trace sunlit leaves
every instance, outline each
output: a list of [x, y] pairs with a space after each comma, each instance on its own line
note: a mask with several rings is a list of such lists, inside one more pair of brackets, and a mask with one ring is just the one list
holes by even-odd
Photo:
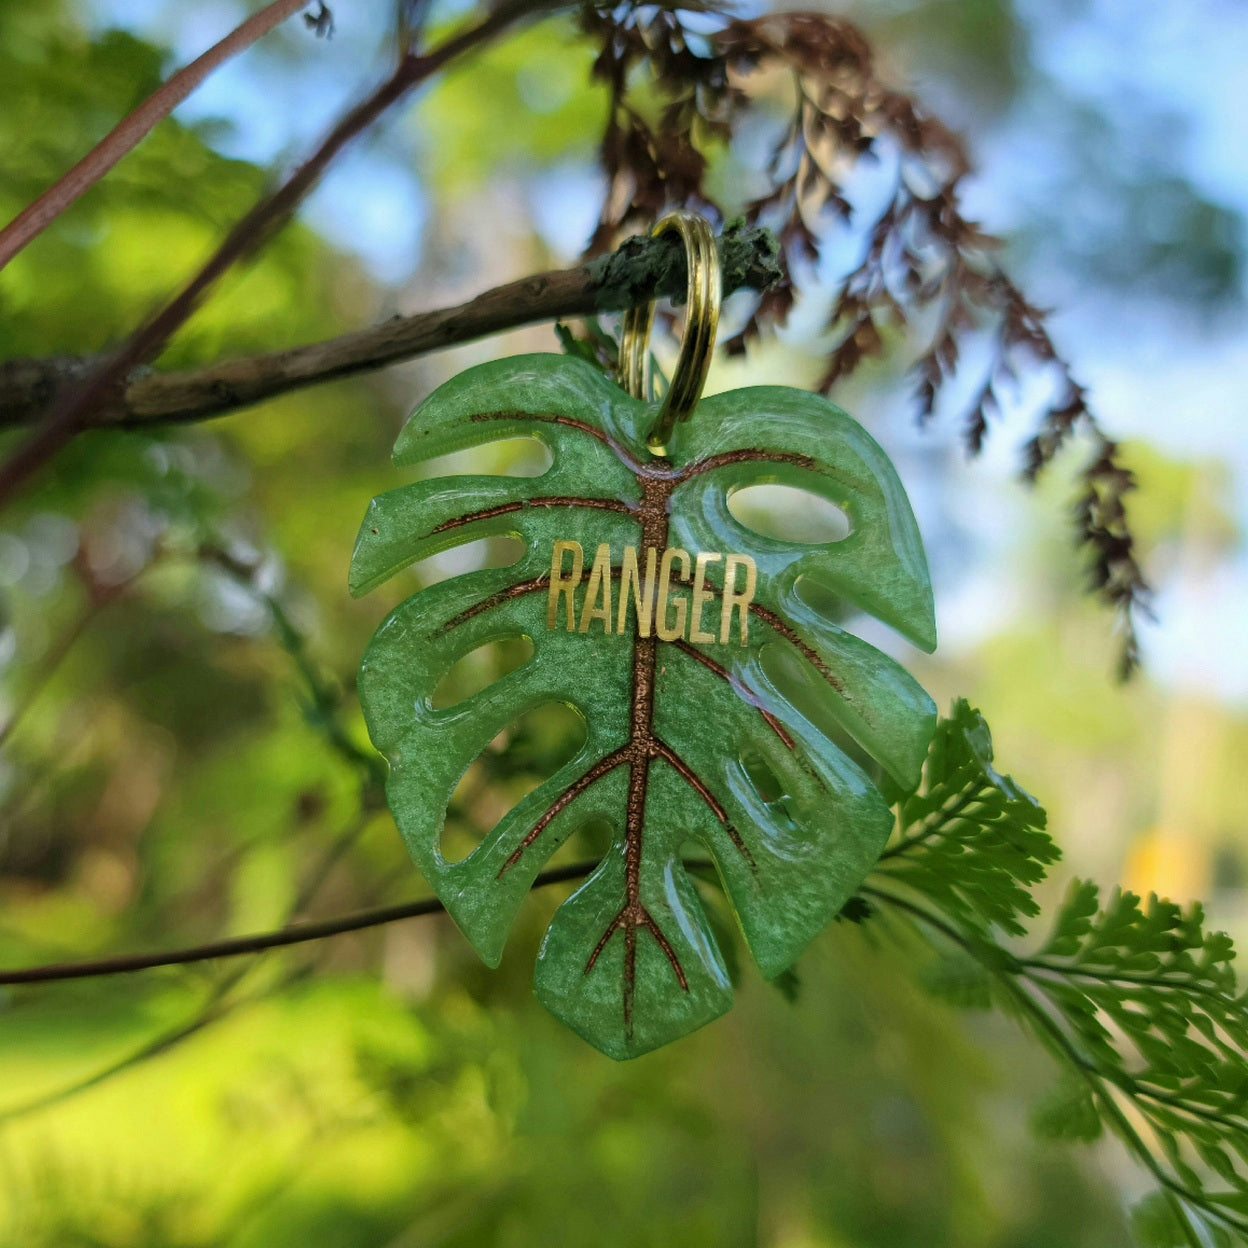
[[588, 157], [602, 127], [602, 100], [589, 88], [589, 72], [594, 50], [573, 39], [567, 25], [550, 21], [486, 50], [473, 64], [455, 68], [440, 79], [416, 114], [419, 135], [429, 137], [423, 154], [435, 188], [452, 197], [476, 191], [510, 171], [531, 172], [534, 165], [541, 167]]

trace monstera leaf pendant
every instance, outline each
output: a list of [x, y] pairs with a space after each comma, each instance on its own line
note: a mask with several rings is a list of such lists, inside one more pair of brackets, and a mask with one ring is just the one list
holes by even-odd
[[[651, 450], [656, 408], [627, 394], [583, 359], [533, 354], [474, 367], [440, 387], [413, 414], [397, 441], [395, 463], [404, 466], [491, 441], [529, 435], [549, 447], [552, 464], [540, 478], [465, 476], [421, 480], [372, 500], [354, 553], [350, 589], [358, 596], [432, 553], [489, 536], [514, 535], [526, 549], [516, 564], [458, 575], [414, 594], [383, 621], [362, 660], [359, 692], [372, 740], [389, 761], [388, 800], [411, 855], [483, 960], [497, 966], [510, 927], [543, 865], [579, 827], [604, 821], [614, 833], [610, 852], [553, 917], [537, 959], [536, 994], [554, 1014], [609, 1056], [628, 1059], [681, 1037], [725, 1013], [733, 998], [724, 959], [681, 853], [693, 842], [712, 863], [760, 971], [769, 978], [786, 970], [854, 893], [878, 858], [894, 822], [880, 783], [914, 789], [935, 722], [935, 705], [901, 666], [828, 618], [856, 607], [928, 650], [935, 644], [932, 601], [924, 554], [907, 499], [888, 458], [860, 425], [823, 398], [784, 387], [754, 387], [707, 398], [671, 434], [662, 457]], [[506, 814], [467, 858], [452, 863], [440, 850], [447, 805], [467, 768], [514, 720], [545, 703], [566, 703], [583, 717], [587, 734], [580, 752]], [[851, 534], [834, 544], [812, 546], [766, 538], [737, 522], [727, 504], [733, 490], [761, 482], [785, 482], [827, 499], [850, 516]], [[530, 640], [530, 661], [457, 705], [434, 710], [431, 694], [454, 664], [477, 647], [512, 636]]]

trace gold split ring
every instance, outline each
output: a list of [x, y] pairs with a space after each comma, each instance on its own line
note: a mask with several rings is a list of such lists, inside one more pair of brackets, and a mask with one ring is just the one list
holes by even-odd
[[[675, 228], [684, 242], [688, 273], [687, 318], [685, 334], [671, 380], [648, 442], [652, 453], [666, 455], [666, 444], [676, 423], [687, 419], [696, 407], [706, 381], [718, 327], [722, 289], [721, 271], [712, 228], [706, 217], [683, 209], [663, 217], [651, 230], [655, 237]], [[654, 301], [628, 310], [622, 326], [620, 354], [620, 379], [624, 389], [635, 398], [649, 402], [651, 385], [649, 344], [656, 307]]]

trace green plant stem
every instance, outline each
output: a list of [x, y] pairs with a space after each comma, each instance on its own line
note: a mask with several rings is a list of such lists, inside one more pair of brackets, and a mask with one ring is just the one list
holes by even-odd
[[919, 831], [904, 837], [882, 854], [880, 861], [885, 861], [901, 855], [920, 844], [939, 832], [946, 831], [950, 822], [968, 809], [979, 797], [979, 787], [973, 779], [959, 794], [952, 805], [946, 804], [928, 814], [919, 826]]
[[1202, 995], [1225, 1004], [1233, 1004], [1231, 1000], [1217, 990], [1192, 984], [1186, 980], [1168, 978], [1164, 976], [1138, 976], [1120, 972], [1105, 972], [1086, 966], [1050, 962], [1042, 958], [1026, 958], [1019, 961], [1026, 969], [1054, 974], [1059, 976], [1091, 979], [1111, 985], [1116, 984], [1156, 988], [1178, 988], [1186, 995]]

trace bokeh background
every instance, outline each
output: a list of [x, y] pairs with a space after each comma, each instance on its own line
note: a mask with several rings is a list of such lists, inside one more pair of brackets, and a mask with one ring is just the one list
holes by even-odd
[[[907, 954], [863, 928], [837, 925], [800, 962], [797, 994], [780, 992], [743, 966], [737, 1011], [699, 1035], [625, 1067], [606, 1061], [549, 1018], [531, 996], [532, 957], [563, 889], [534, 896], [499, 972], [485, 971], [447, 920], [426, 918], [258, 959], [0, 993], [0, 1242], [52, 1248], [605, 1244], [809, 1248], [1037, 1248], [1127, 1244], [1125, 1209], [1146, 1184], [1113, 1146], [1073, 1148], [1035, 1139], [1028, 1121], [1056, 1077], [1046, 1058], [1002, 1018], [956, 1015], [916, 985]], [[1017, 449], [1031, 428], [1027, 378], [976, 462], [959, 449], [957, 392], [922, 432], [898, 359], [874, 363], [833, 396], [870, 427], [898, 463], [928, 543], [942, 641], [931, 659], [892, 643], [940, 701], [965, 694], [992, 724], [999, 764], [1042, 800], [1067, 857], [1041, 895], [1052, 903], [1072, 874], [1208, 903], [1213, 922], [1248, 940], [1248, 612], [1245, 279], [1248, 125], [1242, 83], [1248, 9], [1233, 0], [867, 0], [835, 6], [869, 32], [888, 76], [966, 134], [979, 166], [967, 207], [1008, 242], [1007, 261], [1034, 302], [1054, 308], [1052, 331], [1141, 480], [1132, 513], [1158, 591], [1139, 678], [1115, 684], [1113, 620], [1085, 597], [1067, 515], [1076, 448], [1033, 491], [1016, 482]], [[413, 402], [469, 363], [558, 344], [541, 326], [302, 394], [180, 433], [82, 436], [0, 522], [0, 963], [7, 966], [196, 942], [423, 895], [424, 887], [375, 792], [375, 765], [351, 689], [370, 632], [399, 597], [474, 560], [508, 561], [503, 543], [433, 560], [360, 603], [345, 594], [349, 554], [367, 499], [402, 482], [387, 456]], [[169, 367], [299, 343], [458, 299], [528, 272], [574, 262], [593, 227], [603, 186], [593, 160], [605, 109], [570, 21], [555, 18], [453, 70], [348, 154], [262, 259], [230, 277], [161, 361]], [[116, 342], [187, 275], [238, 215], [390, 63], [391, 0], [336, 3], [331, 41], [293, 23], [225, 69], [0, 277], [0, 355], [88, 354]], [[0, 218], [12, 217], [160, 80], [240, 21], [247, 6], [222, 0], [0, 0]], [[452, 811], [450, 835], [470, 844], [559, 761], [571, 716], [531, 716], [470, 773]], [[712, 373], [711, 388], [818, 378], [817, 316], [799, 311], [780, 338]], [[508, 447], [437, 467], [515, 470]]]

